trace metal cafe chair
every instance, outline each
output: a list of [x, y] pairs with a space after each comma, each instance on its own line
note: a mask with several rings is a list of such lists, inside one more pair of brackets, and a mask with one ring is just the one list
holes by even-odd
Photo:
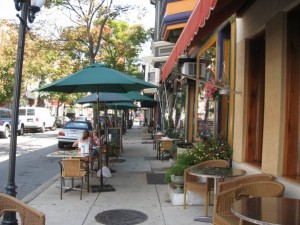
[[[85, 162], [82, 160], [74, 158], [73, 158], [71, 159], [63, 159], [60, 161], [59, 161], [61, 165], [61, 190], [60, 197], [62, 200], [62, 194], [64, 187], [65, 189], [64, 183], [65, 185], [65, 178], [71, 178], [72, 180], [72, 187], [67, 189], [70, 190], [80, 190], [80, 199], [82, 199], [82, 192], [83, 182], [83, 178], [88, 175], [87, 170], [81, 167], [81, 162]], [[75, 178], [80, 178], [81, 180], [81, 184], [80, 188], [75, 188], [73, 182]], [[89, 191], [89, 180], [88, 182], [88, 193]], [[90, 179], [88, 178], [87, 178], [88, 180]], [[88, 169], [88, 164], [87, 167]]]

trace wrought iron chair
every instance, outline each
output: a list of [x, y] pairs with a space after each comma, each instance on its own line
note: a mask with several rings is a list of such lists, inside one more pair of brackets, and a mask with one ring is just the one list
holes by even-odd
[[21, 225], [29, 225], [27, 224], [34, 225], [45, 225], [45, 214], [35, 209], [21, 201], [11, 196], [1, 193], [0, 194], [0, 218], [4, 212], [14, 212], [18, 213], [21, 220]]
[[156, 134], [154, 135], [153, 136], [153, 150], [156, 150], [157, 152], [157, 153], [156, 157], [159, 158], [159, 141], [157, 141], [163, 137], [165, 136], [162, 134]]

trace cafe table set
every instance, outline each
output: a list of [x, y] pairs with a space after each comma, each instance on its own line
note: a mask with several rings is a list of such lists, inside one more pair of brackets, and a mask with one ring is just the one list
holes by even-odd
[[[300, 225], [300, 199], [287, 198], [277, 197], [251, 197], [247, 198], [244, 198], [233, 203], [231, 210], [234, 215], [238, 217], [242, 220], [250, 222], [254, 224], [263, 225]], [[218, 182], [219, 178], [230, 178], [242, 176], [246, 174], [245, 170], [233, 168], [213, 167], [205, 167], [201, 168], [195, 168], [190, 170], [189, 173], [195, 176], [202, 177], [210, 178], [214, 178], [214, 194], [218, 193]], [[193, 220], [203, 222], [212, 223], [212, 217], [204, 216], [199, 216]]]
[[[82, 160], [87, 157], [89, 157], [89, 151], [85, 149], [87, 148], [82, 147], [74, 150], [68, 150], [66, 151], [62, 150], [56, 151], [48, 154], [47, 157], [58, 158], [78, 158]], [[67, 192], [73, 190], [80, 190], [80, 186], [74, 186], [74, 180], [72, 177], [71, 182], [71, 187], [65, 186], [64, 187], [63, 186], [64, 192]], [[89, 186], [89, 170], [87, 170], [87, 174], [88, 184]]]
[[[200, 168], [193, 168], [189, 170], [190, 174], [198, 177], [209, 178], [213, 178], [214, 180], [214, 196], [218, 191], [218, 180], [221, 178], [229, 178], [238, 177], [246, 174], [246, 171], [241, 169], [230, 168], [226, 167], [202, 167]], [[194, 219], [196, 221], [210, 223], [212, 223], [212, 217], [208, 216], [198, 216], [198, 217]]]

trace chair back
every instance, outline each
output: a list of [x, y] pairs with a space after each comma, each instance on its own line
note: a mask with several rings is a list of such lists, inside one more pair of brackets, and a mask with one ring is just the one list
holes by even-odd
[[[189, 174], [189, 170], [193, 168], [211, 167], [228, 167], [229, 165], [228, 161], [226, 160], [207, 160], [209, 161], [205, 161], [193, 166], [189, 167], [186, 170], [185, 168], [184, 182], [190, 182], [188, 181], [194, 182], [198, 181], [198, 177], [194, 176]], [[209, 186], [213, 185], [213, 178], [208, 178], [207, 180], [210, 184]]]
[[77, 177], [81, 176], [80, 174], [81, 164], [81, 160], [79, 159], [62, 159], [62, 176], [67, 177]]
[[243, 184], [251, 183], [259, 181], [270, 181], [274, 179], [273, 175], [269, 174], [251, 174], [253, 175], [249, 175], [232, 179], [227, 181], [221, 182], [218, 185], [218, 191], [221, 192], [227, 190], [231, 188], [236, 187]]
[[162, 150], [167, 151], [169, 151], [171, 148], [173, 144], [173, 141], [171, 140], [165, 140], [161, 142], [161, 146]]
[[34, 225], [45, 225], [45, 214], [35, 209], [21, 201], [11, 196], [1, 193], [0, 194], [0, 217], [5, 212], [16, 212], [19, 214], [21, 221], [21, 225], [29, 225], [27, 224]]
[[199, 165], [199, 167], [228, 167], [229, 165], [228, 161], [226, 160], [210, 160], [203, 162], [197, 165]]
[[278, 182], [274, 181], [257, 181], [259, 182], [255, 182], [247, 184], [241, 185], [236, 191], [236, 199], [239, 199], [246, 196], [247, 197], [251, 196], [256, 197], [281, 197], [284, 193], [285, 189], [284, 185]]
[[224, 191], [216, 194], [215, 201], [214, 213], [227, 213], [231, 214], [231, 210], [230, 208], [233, 202], [245, 197], [281, 197], [284, 193], [285, 188], [283, 187], [285, 186], [280, 183], [275, 181], [260, 181], [256, 182], [248, 183], [229, 189]]

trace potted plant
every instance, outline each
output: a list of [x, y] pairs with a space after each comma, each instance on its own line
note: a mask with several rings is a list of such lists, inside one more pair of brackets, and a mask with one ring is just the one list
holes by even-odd
[[[220, 159], [229, 160], [231, 159], [232, 149], [228, 144], [226, 139], [220, 136], [215, 137], [209, 137], [206, 141], [200, 142], [194, 145], [193, 148], [188, 151], [186, 151], [181, 154], [177, 155], [177, 159], [175, 163], [167, 170], [165, 177], [165, 183], [174, 183], [174, 176], [180, 176], [183, 178], [177, 178], [184, 180], [183, 175], [184, 177], [184, 170], [189, 167], [208, 160], [213, 160]], [[178, 184], [181, 185], [183, 184]]]
[[183, 176], [184, 174], [184, 170], [188, 167], [192, 165], [193, 160], [193, 156], [185, 152], [179, 155], [177, 155], [177, 159], [175, 163], [169, 168], [168, 169], [165, 176], [165, 182], [168, 183], [172, 183], [171, 177], [172, 175], [179, 176]]
[[205, 97], [208, 99], [214, 100], [218, 100], [220, 95], [229, 94], [230, 92], [230, 88], [229, 81], [221, 79], [216, 79], [213, 77], [211, 77], [205, 86]]
[[184, 192], [183, 191], [182, 187], [184, 183], [184, 171], [187, 167], [187, 166], [182, 164], [176, 163], [169, 168], [165, 176], [165, 182], [169, 183], [173, 183], [174, 184], [176, 188], [175, 192], [180, 193]]

